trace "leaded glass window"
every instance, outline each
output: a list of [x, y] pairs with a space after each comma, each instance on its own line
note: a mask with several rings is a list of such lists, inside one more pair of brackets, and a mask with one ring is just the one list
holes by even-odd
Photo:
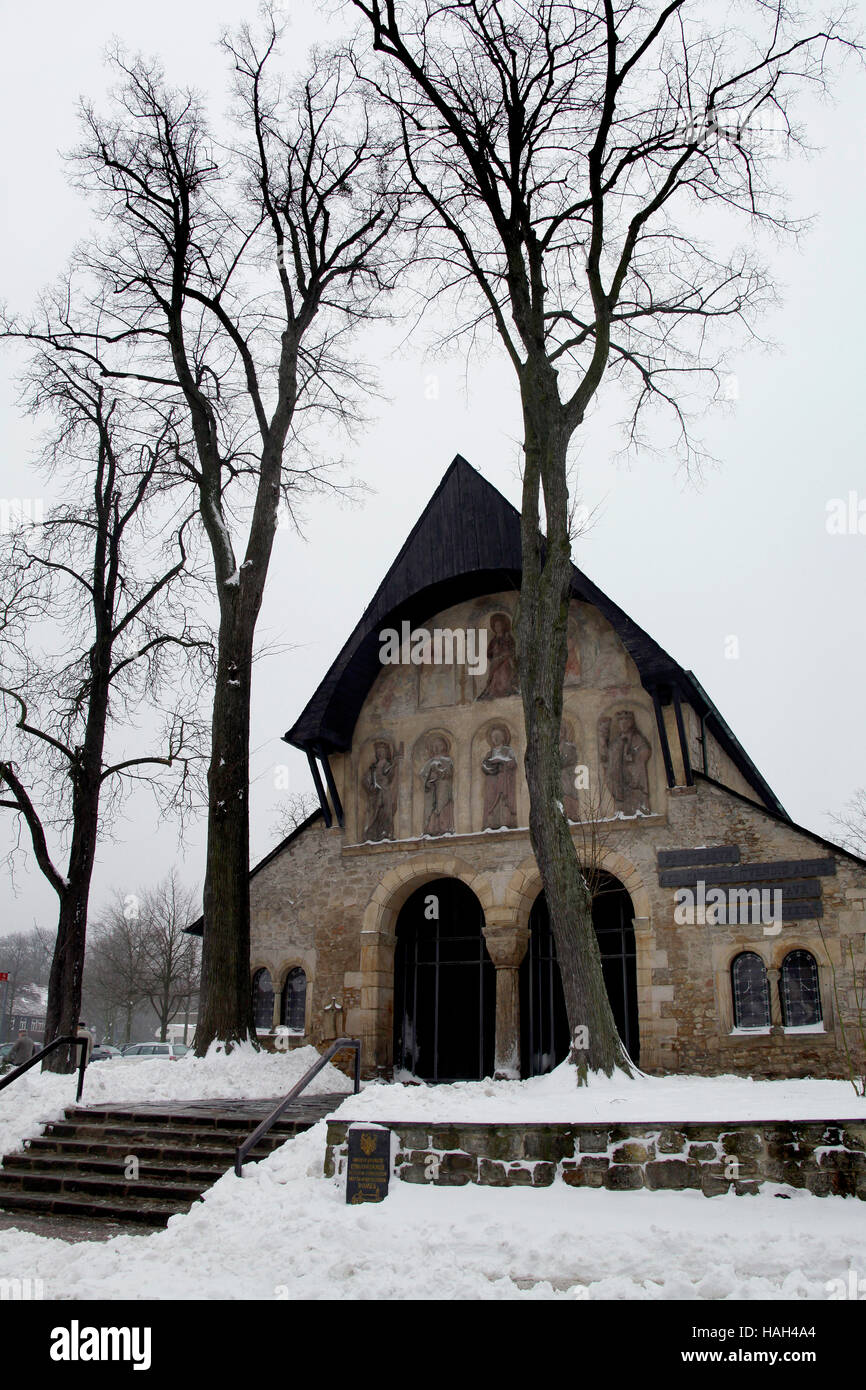
[[731, 969], [735, 1027], [740, 1029], [765, 1028], [770, 1026], [771, 1019], [769, 991], [765, 965], [760, 956], [753, 952], [744, 952], [734, 959]]
[[795, 950], [786, 956], [781, 967], [780, 988], [783, 1021], [786, 1028], [804, 1027], [821, 1023], [822, 1015], [817, 965], [811, 953], [805, 950]]
[[294, 1031], [303, 1032], [305, 1027], [306, 975], [301, 967], [294, 967], [289, 971], [284, 984], [281, 997], [281, 1023]]
[[254, 1021], [256, 1029], [270, 1031], [273, 1024], [274, 994], [273, 985], [269, 971], [263, 968], [255, 973], [252, 984]]

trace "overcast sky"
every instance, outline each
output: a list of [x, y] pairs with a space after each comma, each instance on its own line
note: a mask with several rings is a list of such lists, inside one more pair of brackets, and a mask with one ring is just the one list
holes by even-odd
[[[866, 534], [829, 534], [827, 504], [853, 493], [866, 502], [866, 394], [864, 390], [866, 117], [864, 80], [852, 69], [837, 88], [835, 106], [806, 105], [807, 134], [821, 152], [788, 168], [793, 213], [818, 215], [802, 247], [778, 249], [774, 267], [784, 303], [762, 326], [779, 350], [744, 352], [730, 361], [738, 396], [727, 413], [707, 419], [703, 433], [720, 464], [698, 488], [682, 480], [669, 458], [638, 457], [627, 470], [612, 462], [619, 441], [606, 403], [584, 433], [580, 453], [582, 497], [600, 516], [574, 557], [581, 568], [684, 666], [693, 670], [794, 820], [833, 839], [830, 818], [866, 780], [862, 716], [866, 669], [863, 632]], [[355, 509], [320, 501], [310, 506], [304, 540], [280, 531], [259, 628], [260, 638], [284, 648], [258, 665], [252, 720], [252, 852], [254, 861], [273, 846], [271, 828], [282, 794], [275, 789], [276, 769], [287, 763], [294, 790], [311, 791], [304, 758], [280, 742], [351, 630], [452, 458], [459, 451], [511, 500], [519, 505], [517, 397], [511, 367], [494, 355], [482, 364], [432, 361], [380, 333], [374, 340], [387, 399], [358, 442], [333, 441], [372, 490]], [[100, 101], [108, 81], [101, 54], [114, 34], [132, 49], [161, 55], [170, 77], [208, 93], [218, 114], [226, 105], [224, 61], [213, 45], [222, 25], [256, 16], [251, 0], [148, 0], [148, 4], [43, 1], [29, 6], [3, 4], [2, 116], [6, 201], [2, 229], [3, 298], [22, 310], [62, 269], [76, 239], [88, 231], [87, 209], [68, 185], [59, 152], [76, 142], [75, 102], [82, 93]], [[171, 825], [160, 826], [154, 805], [139, 797], [100, 850], [92, 900], [95, 910], [111, 891], [134, 892], [178, 863], [187, 882], [201, 884], [204, 819], [180, 851]], [[16, 411], [11, 355], [0, 358], [4, 442], [0, 497], [39, 495], [30, 470], [34, 426]], [[56, 899], [29, 861], [16, 870], [16, 894], [3, 870], [0, 932], [56, 923]], [[291, 1], [287, 54], [299, 62], [308, 44], [333, 36], [333, 21], [312, 3]], [[735, 636], [740, 655], [728, 657]]]

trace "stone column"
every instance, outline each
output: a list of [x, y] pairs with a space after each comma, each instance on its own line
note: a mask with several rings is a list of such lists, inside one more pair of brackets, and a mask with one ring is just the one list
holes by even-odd
[[520, 1031], [519, 968], [527, 947], [529, 936], [528, 930], [509, 925], [505, 927], [488, 925], [484, 932], [488, 952], [496, 968], [496, 1023], [494, 1073], [497, 1079], [520, 1079]]
[[396, 938], [383, 924], [383, 930], [361, 929], [360, 973], [362, 982], [360, 992], [360, 1007], [345, 1018], [344, 1024], [347, 1033], [360, 1034], [362, 1041], [362, 1059], [365, 1076], [381, 1075], [382, 1071], [392, 1065], [393, 1038], [394, 958]]
[[779, 988], [781, 972], [779, 968], [771, 967], [767, 969], [767, 977], [770, 1007], [770, 1022], [774, 1030], [781, 1030], [783, 1023], [780, 989]]
[[653, 971], [667, 968], [667, 955], [663, 952], [656, 952], [654, 935], [649, 917], [633, 917], [632, 922], [635, 937], [637, 993], [641, 1067], [645, 1069], [659, 1068], [662, 1053], [670, 1051], [669, 1034], [676, 1031], [675, 1020], [661, 1018], [661, 999], [673, 997], [671, 987], [654, 983]]

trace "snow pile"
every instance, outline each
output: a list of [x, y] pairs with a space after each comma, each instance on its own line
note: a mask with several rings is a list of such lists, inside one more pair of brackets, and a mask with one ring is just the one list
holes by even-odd
[[700, 1193], [577, 1191], [559, 1182], [546, 1189], [423, 1186], [392, 1181], [389, 1196], [379, 1205], [347, 1206], [342, 1182], [321, 1177], [326, 1125], [323, 1121], [258, 1164], [247, 1164], [242, 1180], [228, 1172], [187, 1215], [172, 1218], [167, 1230], [148, 1236], [124, 1235], [106, 1242], [69, 1244], [14, 1230], [0, 1231], [0, 1278], [27, 1272], [44, 1280], [45, 1298], [328, 1300], [475, 1299], [641, 1299], [829, 1299], [834, 1278], [848, 1284], [849, 1270], [866, 1270], [866, 1234], [855, 1199], [820, 1198], [786, 1189], [787, 1201], [766, 1190], [758, 1196], [704, 1198]]
[[539, 1122], [593, 1122], [791, 1120], [866, 1119], [866, 1099], [857, 1096], [849, 1082], [805, 1079], [764, 1081], [730, 1075], [711, 1077], [676, 1075], [653, 1077], [642, 1074], [630, 1079], [618, 1072], [609, 1079], [599, 1072], [586, 1087], [576, 1088], [574, 1069], [565, 1063], [546, 1075], [522, 1081], [457, 1082], [449, 1085], [371, 1084], [344, 1102], [334, 1115], [341, 1119], [373, 1119], [384, 1122], [420, 1120], [449, 1122], [462, 1119], [478, 1123]]
[[[117, 1059], [91, 1063], [86, 1070], [81, 1105], [95, 1105], [216, 1099], [281, 1098], [319, 1058], [318, 1052], [309, 1046], [282, 1053], [257, 1052], [251, 1044], [242, 1044], [226, 1054], [222, 1044], [214, 1043], [204, 1058], [188, 1055], [174, 1061], [160, 1059], [125, 1062]], [[43, 1123], [61, 1118], [65, 1108], [75, 1103], [77, 1076], [42, 1073], [37, 1066], [0, 1093], [0, 1154], [19, 1148], [23, 1140], [38, 1134]], [[303, 1093], [307, 1096], [352, 1090], [348, 1078], [328, 1063]]]

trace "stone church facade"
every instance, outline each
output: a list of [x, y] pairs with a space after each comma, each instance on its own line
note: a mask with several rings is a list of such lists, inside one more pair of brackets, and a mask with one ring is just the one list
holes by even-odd
[[[521, 1077], [547, 1070], [566, 1054], [568, 1033], [540, 878], [529, 843], [524, 731], [513, 638], [520, 561], [519, 514], [460, 457], [454, 461], [344, 648], [286, 740], [306, 752], [321, 807], [252, 871], [252, 964], [257, 1022], [263, 1035], [281, 1030], [317, 1045], [341, 1033], [362, 1037], [364, 1074], [441, 1081], [490, 1075]], [[609, 996], [628, 1051], [647, 1072], [745, 1073], [764, 1076], [848, 1074], [844, 1045], [856, 1046], [856, 978], [866, 971], [866, 864], [792, 822], [691, 672], [686, 672], [582, 573], [574, 570], [561, 736], [562, 806], [594, 896], [593, 912]]]

